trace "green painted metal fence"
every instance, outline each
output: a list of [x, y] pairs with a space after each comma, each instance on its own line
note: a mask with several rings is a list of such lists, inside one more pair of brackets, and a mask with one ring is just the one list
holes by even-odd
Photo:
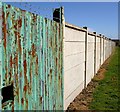
[[62, 32], [63, 27], [62, 23], [58, 23], [52, 20], [47, 19], [40, 16], [14, 7], [10, 5], [7, 5], [2, 3], [2, 39], [0, 57], [1, 55], [1, 65], [2, 69], [0, 69], [1, 74], [1, 90], [5, 89], [7, 95], [8, 94], [9, 96], [9, 90], [8, 92], [5, 88], [13, 85], [13, 92], [14, 98], [10, 98], [5, 100], [3, 96], [4, 103], [3, 101], [2, 105], [2, 109], [5, 110], [9, 110], [7, 109], [14, 110], [62, 110], [63, 108], [63, 53], [63, 30]]

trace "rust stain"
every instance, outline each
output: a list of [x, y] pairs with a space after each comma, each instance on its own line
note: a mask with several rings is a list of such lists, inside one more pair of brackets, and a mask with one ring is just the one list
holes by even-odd
[[28, 88], [26, 84], [24, 87], [24, 92], [26, 92]]
[[18, 68], [18, 56], [17, 54], [14, 58], [14, 63], [17, 68]]
[[31, 51], [28, 51], [28, 54], [31, 55]]
[[59, 80], [61, 80], [60, 74], [59, 76]]
[[36, 75], [38, 75], [38, 55], [36, 58]]
[[40, 98], [40, 102], [42, 103], [42, 95]]
[[21, 43], [20, 34], [18, 37], [18, 48], [21, 55], [22, 52]]
[[36, 62], [38, 65], [38, 57], [37, 55]]
[[32, 63], [30, 63], [30, 86], [32, 83]]
[[28, 109], [28, 99], [26, 99], [26, 109]]
[[14, 111], [14, 102], [12, 102], [12, 111]]
[[[17, 88], [18, 93], [17, 98], [18, 96], [18, 103], [19, 101], [19, 97], [20, 99], [19, 94], [19, 85]], [[17, 81], [17, 83], [18, 83], [18, 82]]]
[[17, 21], [15, 19], [14, 24], [14, 28], [17, 29]]
[[26, 93], [28, 89], [27, 77], [28, 76], [24, 75], [24, 79], [25, 85], [23, 89], [25, 94], [26, 94]]
[[22, 77], [22, 72], [20, 72], [20, 77]]
[[21, 28], [22, 26], [22, 18], [18, 20], [18, 27]]
[[14, 31], [16, 38], [19, 34], [19, 32], [15, 31]]
[[21, 11], [26, 12], [26, 10], [23, 10]]
[[8, 8], [12, 7], [10, 6], [12, 5], [8, 5]]
[[[21, 55], [22, 50], [21, 45], [21, 38], [20, 40], [21, 37], [19, 32], [15, 31], [14, 32], [16, 37], [18, 37], [18, 48]], [[17, 41], [17, 39], [15, 39], [15, 44]]]
[[37, 18], [37, 16], [33, 15], [33, 22], [36, 22]]
[[[32, 86], [31, 88], [32, 84], [32, 62], [30, 62], [30, 70], [29, 72], [30, 76], [30, 80], [29, 87], [28, 90], [29, 88], [28, 92], [31, 93], [32, 93]], [[32, 61], [31, 59], [30, 61]]]
[[36, 53], [36, 48], [34, 44], [32, 44], [32, 56], [35, 57]]
[[4, 17], [5, 15], [3, 11], [2, 15], [3, 21], [3, 28], [2, 28], [4, 36], [3, 39], [3, 43], [5, 51], [6, 51], [6, 42], [7, 36], [6, 38], [7, 30], [5, 19]]
[[[19, 96], [19, 88], [17, 87], [17, 82], [15, 83], [15, 85], [14, 85], [14, 97], [17, 98], [17, 102], [19, 102], [19, 97], [18, 96]], [[17, 79], [16, 79], [17, 80]], [[18, 98], [17, 97], [18, 97]]]
[[30, 65], [30, 85], [32, 82], [32, 65]]
[[26, 74], [24, 78], [25, 80], [25, 81], [26, 86], [25, 84], [24, 89], [25, 95], [28, 89], [27, 81], [27, 77]]
[[28, 94], [31, 94], [31, 87], [29, 82], [28, 85]]
[[12, 68], [12, 54], [10, 57], [10, 68]]
[[[50, 69], [50, 78], [52, 81], [52, 69]], [[51, 82], [51, 81], [50, 80], [50, 82]]]
[[24, 99], [22, 97], [21, 102], [23, 105], [24, 103]]
[[50, 74], [52, 74], [52, 69], [50, 69]]
[[57, 57], [56, 60], [56, 66], [58, 62], [58, 61]]
[[24, 75], [26, 75], [27, 71], [27, 63], [25, 59], [23, 63], [24, 69]]

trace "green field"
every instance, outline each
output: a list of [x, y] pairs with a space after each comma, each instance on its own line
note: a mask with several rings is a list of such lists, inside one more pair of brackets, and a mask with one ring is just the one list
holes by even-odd
[[93, 100], [90, 105], [90, 110], [113, 110], [120, 111], [120, 104], [119, 100], [120, 96], [120, 85], [118, 80], [120, 79], [120, 74], [119, 70], [120, 64], [119, 56], [120, 52], [120, 48], [117, 47], [115, 50], [115, 51], [111, 57], [110, 60], [109, 64], [106, 68], [105, 77], [104, 79], [99, 81], [99, 84], [95, 90], [93, 94]]

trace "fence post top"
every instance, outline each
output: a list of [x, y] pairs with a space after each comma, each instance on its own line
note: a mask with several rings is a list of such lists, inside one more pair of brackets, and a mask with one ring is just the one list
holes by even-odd
[[105, 35], [103, 35], [104, 40], [105, 39]]
[[97, 32], [93, 32], [93, 34], [97, 34]]
[[82, 27], [87, 30], [88, 30], [88, 27], [84, 26], [86, 27]]
[[63, 9], [64, 9], [64, 6], [59, 7]]
[[107, 37], [104, 38], [107, 40]]

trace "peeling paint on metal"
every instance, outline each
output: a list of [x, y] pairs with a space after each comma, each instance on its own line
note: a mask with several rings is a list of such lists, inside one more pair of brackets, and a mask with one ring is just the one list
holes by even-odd
[[[63, 69], [62, 71], [63, 65], [63, 52], [63, 47], [62, 49], [63, 45], [62, 24], [48, 19], [40, 16], [14, 7], [10, 5], [2, 4], [3, 13], [2, 17], [3, 21], [3, 25], [2, 32], [3, 30], [2, 41], [2, 88], [7, 86], [13, 84], [14, 101], [8, 101], [3, 104], [3, 110], [59, 110], [63, 110]], [[10, 105], [8, 104], [12, 102]]]

